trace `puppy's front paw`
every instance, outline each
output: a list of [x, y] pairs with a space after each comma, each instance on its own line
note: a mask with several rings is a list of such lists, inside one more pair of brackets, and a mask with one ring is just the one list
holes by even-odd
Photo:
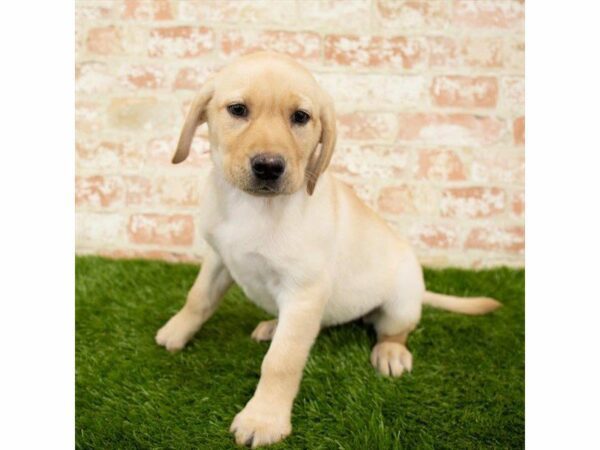
[[245, 445], [254, 448], [265, 445], [273, 444], [282, 440], [291, 433], [291, 421], [289, 412], [282, 412], [272, 406], [266, 405], [263, 408], [252, 399], [241, 412], [237, 414], [232, 423], [230, 430], [235, 435], [235, 440], [238, 445]]
[[277, 320], [275, 318], [274, 320], [264, 321], [260, 322], [252, 333], [251, 336], [252, 339], [258, 342], [269, 341], [273, 338], [276, 328], [277, 324]]
[[158, 331], [155, 339], [158, 344], [173, 352], [181, 350], [199, 329], [202, 323], [201, 317], [185, 310], [181, 310], [176, 314]]
[[408, 349], [402, 344], [394, 342], [380, 342], [374, 346], [371, 355], [371, 364], [381, 373], [386, 376], [400, 377], [405, 370], [409, 372], [412, 370], [412, 356]]

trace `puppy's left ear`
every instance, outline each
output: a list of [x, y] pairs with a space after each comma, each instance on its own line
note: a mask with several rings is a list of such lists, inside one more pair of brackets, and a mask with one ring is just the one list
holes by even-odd
[[214, 79], [210, 78], [202, 87], [192, 102], [190, 109], [186, 117], [184, 125], [181, 131], [176, 151], [172, 160], [173, 165], [179, 163], [185, 160], [189, 154], [192, 141], [197, 127], [207, 120], [206, 108], [214, 93]]
[[321, 97], [323, 100], [321, 105], [320, 120], [322, 129], [320, 141], [321, 145], [320, 152], [316, 155], [317, 149], [313, 153], [306, 170], [307, 184], [307, 191], [309, 195], [313, 194], [318, 177], [326, 170], [331, 160], [335, 146], [337, 136], [336, 127], [336, 116], [333, 101], [329, 95], [323, 92]]

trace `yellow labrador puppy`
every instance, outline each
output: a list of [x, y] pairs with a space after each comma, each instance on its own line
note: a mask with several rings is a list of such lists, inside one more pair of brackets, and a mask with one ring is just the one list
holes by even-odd
[[412, 369], [412, 357], [406, 346], [407, 336], [418, 324], [423, 303], [467, 314], [481, 314], [494, 310], [500, 303], [488, 298], [464, 299], [426, 292], [422, 270], [410, 246], [358, 199], [350, 188], [338, 181], [326, 171], [336, 143], [336, 120], [332, 101], [306, 69], [287, 56], [262, 52], [243, 57], [221, 70], [206, 83], [194, 99], [184, 124], [173, 161], [178, 163], [186, 159], [197, 125], [208, 122], [213, 169], [204, 191], [200, 230], [209, 247], [199, 275], [188, 295], [185, 306], [158, 331], [156, 342], [171, 351], [181, 350], [214, 312], [227, 288], [235, 281], [251, 300], [278, 319], [258, 324], [252, 335], [255, 340], [273, 340], [261, 366], [261, 377], [254, 395], [233, 421], [231, 428], [237, 443], [255, 447], [279, 441], [291, 433], [291, 411], [310, 349], [321, 328], [351, 321], [363, 317], [376, 328], [378, 342], [372, 350], [371, 363], [382, 374], [396, 377]]

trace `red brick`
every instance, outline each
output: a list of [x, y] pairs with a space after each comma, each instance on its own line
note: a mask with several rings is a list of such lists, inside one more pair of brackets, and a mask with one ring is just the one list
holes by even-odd
[[123, 204], [124, 194], [124, 188], [122, 178], [115, 176], [98, 176], [77, 177], [75, 186], [76, 202], [76, 207], [101, 208], [105, 208], [117, 206]]
[[516, 145], [525, 145], [525, 117], [520, 117], [515, 119], [513, 123], [513, 131], [514, 141]]
[[87, 48], [91, 53], [102, 54], [117, 54], [123, 52], [122, 31], [118, 28], [114, 26], [107, 26], [109, 27], [93, 28], [88, 31], [87, 40]]
[[367, 67], [374, 68], [380, 68], [387, 67], [392, 68], [411, 69], [421, 67], [426, 63], [427, 51], [424, 40], [420, 38], [410, 37], [393, 37], [342, 35], [330, 35], [325, 37], [324, 48], [324, 54], [326, 63], [344, 66], [363, 68]]
[[431, 93], [434, 105], [448, 107], [472, 107], [491, 108], [496, 106], [498, 95], [498, 80], [494, 77], [443, 76], [438, 76], [433, 79], [431, 87]]
[[417, 210], [414, 203], [412, 190], [409, 186], [405, 185], [401, 186], [386, 187], [381, 190], [378, 200], [378, 209], [385, 213], [400, 214], [415, 213]]
[[76, 159], [78, 167], [97, 170], [108, 169], [121, 169], [123, 168], [136, 169], [140, 167], [142, 163], [144, 155], [144, 149], [139, 147], [132, 142], [126, 140], [114, 141], [86, 142], [82, 139], [78, 137], [76, 144]]
[[504, 121], [493, 117], [463, 114], [451, 114], [401, 113], [399, 117], [398, 140], [402, 141], [417, 142], [434, 145], [463, 145], [488, 146], [498, 143], [507, 134], [507, 128]]
[[161, 205], [183, 207], [195, 207], [199, 205], [200, 201], [200, 190], [201, 180], [199, 176], [193, 175], [189, 176], [170, 176], [172, 177], [163, 176], [154, 181], [154, 193]]
[[403, 214], [413, 214], [430, 215], [436, 212], [438, 205], [437, 192], [429, 186], [405, 185], [400, 185], [396, 186], [387, 186], [381, 189], [378, 199], [377, 206], [379, 211], [388, 214], [402, 215]]
[[522, 2], [517, 0], [455, 0], [453, 6], [453, 11], [452, 24], [458, 27], [516, 29], [514, 28], [524, 28], [524, 6]]
[[416, 225], [411, 228], [409, 235], [411, 242], [419, 248], [430, 249], [444, 249], [457, 248], [459, 244], [458, 233], [451, 227], [443, 225], [431, 224], [427, 224], [423, 225]]
[[459, 43], [456, 39], [440, 36], [428, 37], [429, 53], [429, 63], [430, 67], [438, 68], [439, 67], [456, 67], [464, 65], [460, 54]]
[[407, 177], [408, 175], [409, 158], [410, 154], [406, 149], [388, 146], [351, 143], [345, 142], [341, 142], [336, 148], [331, 164], [331, 170], [343, 179], [350, 180], [355, 184], [361, 181], [373, 179], [395, 179]]
[[156, 28], [151, 30], [148, 45], [148, 54], [152, 57], [160, 57], [191, 58], [200, 56], [211, 52], [214, 47], [214, 33], [211, 29], [203, 27], [179, 26], [174, 27]]
[[322, 88], [326, 90], [332, 97], [336, 104], [345, 103], [351, 104], [355, 110], [358, 103], [368, 106], [375, 104], [406, 108], [417, 108], [427, 101], [428, 89], [426, 77], [422, 75], [402, 75], [367, 73], [362, 74], [330, 72], [316, 74], [316, 78]]
[[120, 79], [122, 84], [126, 87], [133, 90], [142, 89], [153, 89], [164, 88], [166, 84], [166, 75], [163, 68], [156, 65], [125, 65], [120, 71]]
[[358, 29], [368, 30], [370, 23], [370, 0], [354, 0], [350, 1], [346, 0], [315, 0], [301, 2], [297, 17], [300, 22], [310, 29], [332, 29], [337, 30], [344, 29], [356, 31]]
[[198, 67], [182, 67], [177, 73], [173, 85], [173, 89], [178, 90], [192, 90], [196, 91], [200, 89], [206, 81], [210, 75], [214, 73], [217, 69], [215, 66], [209, 66], [204, 64]]
[[516, 192], [512, 195], [511, 204], [511, 213], [515, 216], [521, 218], [524, 216], [525, 210], [525, 192], [522, 190]]
[[525, 244], [524, 229], [522, 226], [511, 226], [507, 227], [493, 226], [488, 226], [484, 227], [478, 227], [471, 230], [465, 242], [465, 249], [474, 249], [490, 251], [505, 251], [513, 253], [523, 253]]
[[464, 61], [464, 65], [469, 67], [486, 68], [498, 68], [503, 67], [505, 55], [503, 42], [498, 38], [468, 38], [461, 42], [459, 49], [460, 60]]
[[471, 180], [478, 183], [493, 184], [525, 185], [525, 159], [523, 153], [517, 154], [500, 151], [492, 151], [485, 149], [480, 149], [474, 152], [471, 165]]
[[267, 31], [256, 31], [247, 30], [243, 31], [224, 31], [221, 40], [222, 54], [229, 56], [238, 56], [262, 50], [270, 50], [286, 54], [298, 59], [313, 62], [319, 61], [320, 55], [320, 38], [317, 33], [309, 32]]
[[442, 216], [447, 217], [478, 218], [489, 217], [503, 212], [505, 207], [505, 192], [501, 189], [497, 188], [477, 187], [468, 187], [464, 188], [451, 188], [443, 191], [440, 206]]
[[446, 27], [449, 17], [448, 4], [444, 1], [437, 0], [425, 1], [421, 0], [415, 1], [377, 0], [375, 4], [377, 22], [385, 28], [389, 28], [395, 31], [402, 30], [412, 31], [415, 29], [421, 29], [425, 28], [437, 31]]
[[156, 206], [156, 203], [150, 200], [152, 192], [152, 184], [153, 180], [143, 176], [125, 176], [126, 196], [126, 204], [129, 206]]
[[114, 12], [114, 3], [112, 2], [93, 0], [88, 0], [84, 1], [78, 1], [74, 3], [75, 9], [75, 22], [77, 26], [84, 22], [90, 22], [100, 20], [104, 20], [113, 18]]
[[169, 245], [176, 246], [188, 246], [193, 243], [194, 235], [194, 225], [192, 215], [176, 214], [171, 215], [155, 214], [132, 214], [129, 219], [127, 229], [129, 239], [132, 243], [141, 244]]
[[394, 115], [390, 113], [378, 113], [354, 112], [352, 113], [338, 114], [338, 131], [340, 138], [356, 140], [389, 140], [393, 139], [395, 130], [396, 120]]
[[232, 23], [236, 25], [245, 24], [274, 25], [289, 25], [297, 23], [298, 18], [294, 13], [295, 6], [288, 1], [256, 0], [249, 1], [243, 0], [185, 0], [179, 2], [179, 20], [192, 21], [199, 23], [213, 23], [217, 24]]
[[128, 20], [158, 20], [156, 21], [173, 19], [172, 7], [169, 0], [124, 0], [120, 5], [120, 18]]
[[502, 99], [503, 107], [509, 111], [517, 112], [522, 114], [525, 107], [525, 81], [523, 77], [507, 77], [502, 79], [501, 87], [502, 93]]
[[496, 69], [504, 66], [504, 41], [498, 37], [476, 37], [455, 38], [436, 36], [428, 39], [430, 51], [429, 56], [429, 63], [432, 68], [492, 68]]
[[416, 168], [416, 178], [421, 179], [435, 181], [457, 181], [466, 179], [466, 172], [463, 163], [458, 155], [454, 152], [450, 150], [426, 149], [418, 152], [418, 164]]
[[151, 178], [140, 176], [129, 176], [125, 177], [125, 182], [127, 191], [126, 198], [127, 205], [141, 206], [190, 207], [199, 205], [199, 187], [200, 177], [195, 176], [160, 176]]

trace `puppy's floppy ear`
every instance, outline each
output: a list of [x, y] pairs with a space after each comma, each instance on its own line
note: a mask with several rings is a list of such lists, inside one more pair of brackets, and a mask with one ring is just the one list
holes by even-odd
[[192, 102], [190, 109], [186, 117], [184, 125], [181, 131], [175, 154], [172, 160], [173, 165], [179, 163], [185, 160], [188, 156], [196, 128], [207, 120], [206, 113], [206, 108], [214, 93], [214, 79], [210, 78], [203, 86]]
[[307, 190], [309, 195], [313, 194], [318, 177], [326, 170], [331, 160], [335, 146], [337, 136], [336, 127], [336, 119], [333, 101], [324, 91], [321, 96], [322, 100], [320, 111], [320, 120], [322, 129], [320, 138], [321, 148], [318, 156], [316, 147], [311, 157], [306, 171], [307, 181]]

